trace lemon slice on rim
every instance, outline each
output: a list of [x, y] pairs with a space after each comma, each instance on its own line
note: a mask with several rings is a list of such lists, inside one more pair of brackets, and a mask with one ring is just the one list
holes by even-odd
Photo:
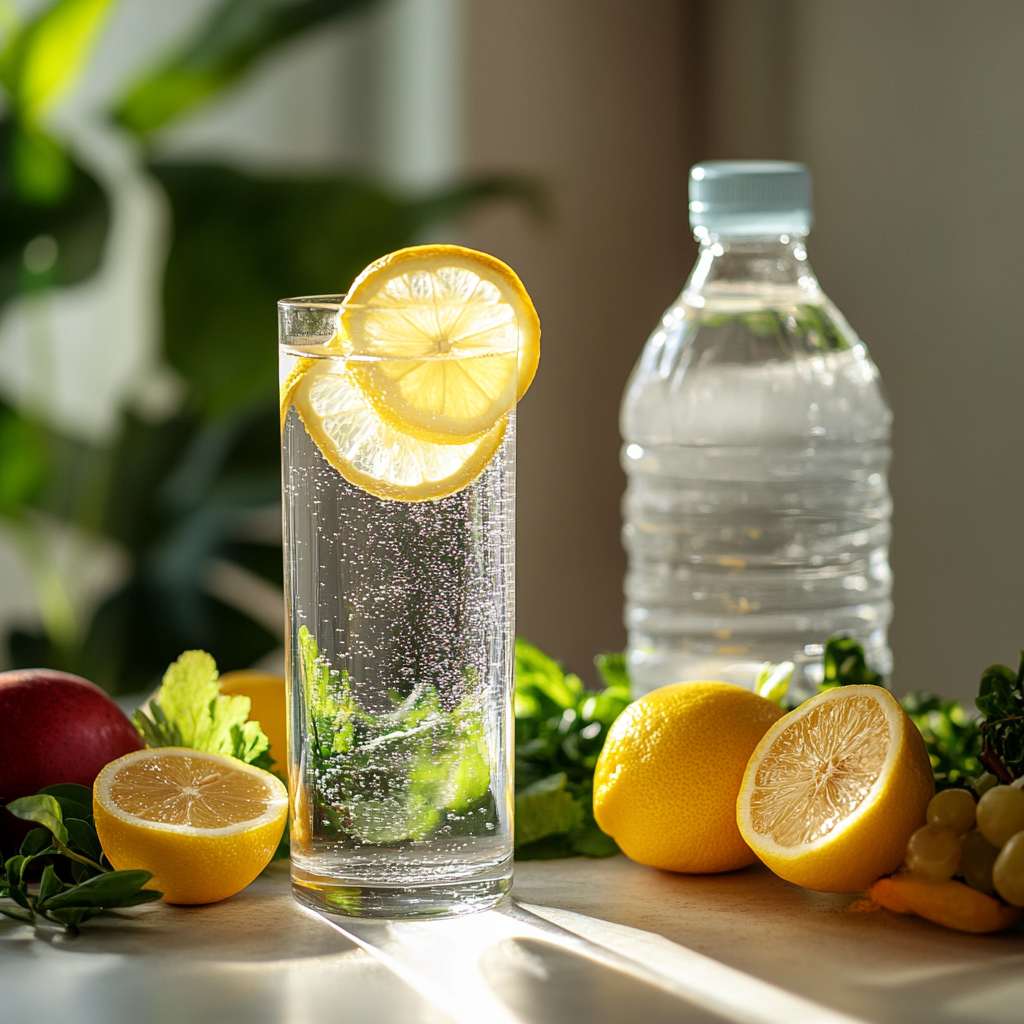
[[437, 444], [397, 431], [377, 413], [342, 361], [316, 360], [317, 365], [304, 370], [288, 392], [308, 432], [325, 458], [348, 482], [380, 498], [419, 501], [444, 497], [466, 487], [485, 469], [503, 440], [508, 422], [505, 415], [484, 436], [458, 444]]
[[488, 433], [510, 410], [531, 384], [539, 361], [540, 326], [536, 311], [518, 276], [505, 264], [492, 256], [456, 245], [422, 245], [399, 250], [370, 264], [354, 281], [342, 306], [337, 346], [366, 361], [353, 363], [352, 376], [380, 416], [398, 431], [441, 444], [459, 445]]
[[755, 749], [744, 774], [737, 803], [737, 824], [746, 843], [769, 868], [788, 881], [819, 891], [847, 893], [860, 890], [901, 865], [910, 835], [922, 824], [934, 787], [931, 767], [921, 734], [888, 690], [874, 685], [849, 685], [829, 690], [801, 705], [771, 726]]
[[236, 893], [252, 882], [270, 861], [286, 826], [288, 803], [286, 787], [274, 775], [230, 757], [183, 748], [161, 748], [136, 751], [107, 764], [96, 779], [92, 793], [95, 825], [104, 853], [116, 870], [139, 869], [150, 871], [154, 877], [146, 886], [161, 891], [165, 902], [187, 904], [216, 902]]

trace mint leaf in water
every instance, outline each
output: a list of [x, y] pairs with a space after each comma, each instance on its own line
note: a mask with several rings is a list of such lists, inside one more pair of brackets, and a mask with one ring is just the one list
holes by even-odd
[[208, 753], [231, 756], [258, 767], [268, 769], [274, 764], [269, 755], [269, 741], [257, 722], [249, 720], [251, 701], [247, 696], [221, 694], [217, 680], [219, 676], [214, 659], [204, 651], [185, 651], [167, 670], [156, 698], [149, 702], [147, 712], [140, 709], [133, 714], [133, 722], [149, 748], [184, 746]]
[[426, 839], [443, 823], [457, 833], [460, 817], [480, 813], [493, 817], [493, 802], [490, 796], [490, 755], [484, 728], [483, 697], [473, 673], [466, 673], [461, 700], [451, 709], [444, 708], [436, 688], [426, 683], [418, 684], [408, 696], [390, 695], [391, 709], [372, 714], [355, 700], [347, 671], [335, 672], [320, 655], [315, 639], [304, 625], [298, 635], [299, 666], [303, 677], [317, 799], [315, 813], [329, 830], [368, 842], [385, 843]]

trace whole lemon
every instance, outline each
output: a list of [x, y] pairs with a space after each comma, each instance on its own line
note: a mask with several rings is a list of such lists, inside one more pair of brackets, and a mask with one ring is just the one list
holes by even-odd
[[683, 682], [656, 689], [628, 706], [611, 727], [594, 772], [594, 815], [599, 826], [614, 838], [629, 857], [646, 865], [677, 872], [708, 873], [734, 870], [751, 864], [757, 859], [742, 838], [736, 823], [736, 802], [747, 761], [766, 730], [785, 713], [779, 706], [743, 688], [723, 682]]

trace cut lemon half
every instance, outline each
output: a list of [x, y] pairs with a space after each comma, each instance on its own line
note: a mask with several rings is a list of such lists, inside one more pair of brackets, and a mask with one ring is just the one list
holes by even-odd
[[342, 361], [317, 360], [319, 365], [307, 370], [297, 382], [291, 395], [306, 429], [326, 459], [347, 481], [378, 497], [408, 501], [436, 499], [454, 493], [471, 483], [491, 461], [505, 434], [508, 417], [503, 417], [483, 437], [460, 444], [437, 444], [399, 432], [377, 414]]
[[247, 886], [268, 865], [282, 836], [287, 819], [288, 797], [284, 785], [273, 775], [234, 758], [182, 748], [161, 748], [134, 752], [109, 763], [99, 774], [93, 788], [93, 808], [96, 830], [105, 855], [116, 870], [141, 869], [154, 874], [147, 887], [161, 891], [166, 902], [184, 904], [210, 903], [229, 897]]
[[934, 785], [929, 759], [920, 733], [891, 694], [881, 686], [855, 685], [833, 688], [808, 701], [769, 727], [747, 764], [737, 802], [737, 824], [746, 843], [769, 868], [784, 879], [817, 891], [850, 892], [864, 889], [876, 879], [895, 870], [902, 862], [910, 835], [923, 823]]
[[462, 444], [487, 433], [506, 415], [531, 384], [539, 361], [540, 323], [535, 309], [517, 274], [495, 257], [456, 245], [422, 245], [399, 250], [372, 263], [356, 278], [342, 305], [339, 334], [333, 345], [366, 361], [353, 363], [352, 376], [382, 419], [401, 432], [441, 444]]

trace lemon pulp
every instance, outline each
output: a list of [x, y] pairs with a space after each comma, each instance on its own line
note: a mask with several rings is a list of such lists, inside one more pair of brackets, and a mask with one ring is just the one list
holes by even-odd
[[819, 706], [781, 734], [758, 764], [750, 806], [753, 829], [784, 847], [808, 843], [831, 832], [863, 803], [879, 776], [891, 743], [885, 717], [875, 700], [856, 696], [837, 706]]
[[442, 497], [466, 487], [484, 470], [503, 440], [508, 417], [501, 418], [485, 436], [458, 444], [439, 444], [401, 433], [380, 417], [353, 380], [345, 361], [316, 360], [318, 365], [305, 371], [295, 386], [292, 399], [305, 427], [325, 458], [347, 481], [380, 498], [419, 501]]
[[505, 415], [530, 385], [539, 357], [540, 326], [534, 307], [517, 276], [505, 264], [491, 256], [453, 245], [428, 245], [400, 250], [370, 265], [355, 281], [342, 306], [338, 343], [351, 353], [376, 359], [353, 369], [354, 378], [382, 417], [397, 430], [438, 443], [457, 443], [483, 434]]

